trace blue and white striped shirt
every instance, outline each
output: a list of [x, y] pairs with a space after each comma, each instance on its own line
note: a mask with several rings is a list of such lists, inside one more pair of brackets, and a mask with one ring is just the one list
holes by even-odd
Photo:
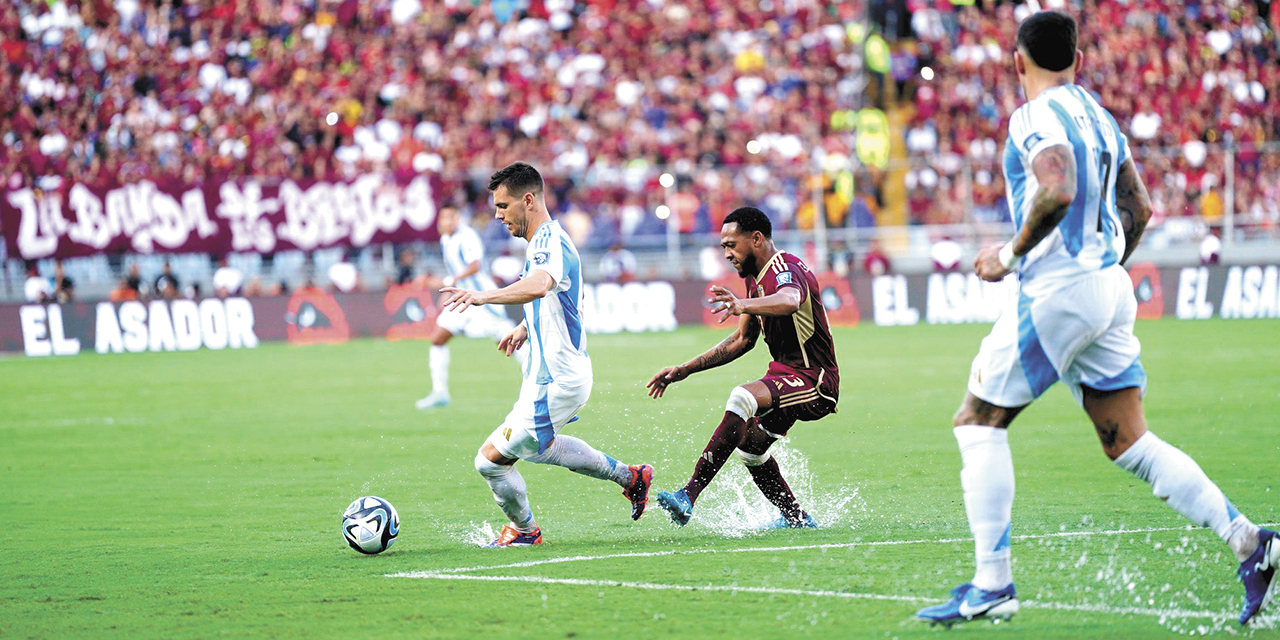
[[1058, 227], [1021, 260], [1018, 268], [1022, 291], [1032, 296], [1052, 290], [1068, 279], [1116, 265], [1125, 250], [1125, 239], [1115, 205], [1115, 182], [1120, 166], [1132, 156], [1127, 140], [1112, 115], [1078, 85], [1064, 85], [1048, 89], [1015, 111], [1010, 120], [1003, 161], [1008, 199], [1015, 224], [1020, 230], [1028, 215], [1039, 185], [1032, 169], [1033, 159], [1044, 149], [1058, 145], [1066, 145], [1074, 155], [1076, 167], [1076, 196]]
[[539, 384], [554, 382], [562, 387], [575, 388], [591, 381], [591, 363], [586, 350], [586, 336], [581, 315], [583, 296], [581, 261], [573, 242], [557, 221], [549, 221], [538, 227], [526, 250], [526, 260], [521, 278], [536, 270], [546, 271], [556, 284], [547, 295], [523, 305], [526, 326], [529, 334], [528, 345], [531, 349], [524, 374], [526, 379], [532, 379]]

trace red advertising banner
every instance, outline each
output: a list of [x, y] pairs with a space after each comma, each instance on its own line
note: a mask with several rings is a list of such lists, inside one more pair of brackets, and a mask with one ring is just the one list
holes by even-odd
[[[285, 341], [297, 344], [338, 343], [360, 337], [384, 337], [390, 340], [430, 339], [438, 312], [432, 291], [404, 284], [382, 292], [338, 294], [316, 287], [298, 289], [285, 298], [218, 298], [58, 304], [0, 304], [0, 352], [22, 352], [32, 356], [71, 355], [82, 352], [123, 353], [257, 347], [260, 342]], [[1017, 295], [1016, 280], [986, 283], [970, 273], [956, 273], [847, 279], [830, 272], [818, 275], [832, 327], [854, 327], [864, 322], [884, 326], [993, 322]], [[1280, 318], [1280, 265], [1266, 265], [1160, 268], [1138, 263], [1130, 270], [1142, 318]], [[706, 326], [728, 333], [736, 326], [733, 320], [720, 324], [707, 302], [708, 281], [694, 280], [585, 284], [581, 321], [588, 332], [609, 334], [673, 331], [679, 326]], [[715, 282], [742, 295], [742, 279], [729, 276]]]
[[9, 256], [26, 259], [91, 255], [106, 252], [126, 252], [146, 254], [199, 252], [203, 253], [252, 252], [267, 254], [290, 249], [309, 250], [332, 247], [362, 247], [374, 243], [438, 239], [435, 223], [440, 182], [435, 177], [417, 176], [401, 184], [389, 176], [371, 174], [340, 182], [264, 182], [250, 179], [195, 186], [172, 182], [143, 181], [104, 187], [75, 183], [64, 189], [47, 192], [31, 188], [6, 191], [0, 197], [0, 220]]

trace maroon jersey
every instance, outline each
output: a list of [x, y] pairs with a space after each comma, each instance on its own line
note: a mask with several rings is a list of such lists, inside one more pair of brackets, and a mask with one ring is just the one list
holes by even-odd
[[780, 250], [764, 266], [757, 277], [745, 277], [749, 298], [758, 298], [773, 294], [785, 287], [794, 287], [801, 293], [801, 302], [798, 310], [789, 316], [773, 317], [758, 316], [764, 338], [774, 361], [813, 379], [824, 394], [834, 398], [838, 387], [838, 369], [833, 342], [817, 278], [798, 257]]

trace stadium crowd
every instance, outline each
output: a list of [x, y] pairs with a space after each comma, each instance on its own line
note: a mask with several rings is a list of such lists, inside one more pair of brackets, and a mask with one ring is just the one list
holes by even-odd
[[[730, 206], [748, 201], [770, 212], [779, 229], [812, 227], [820, 199], [829, 226], [873, 226], [880, 214], [883, 174], [860, 172], [847, 192], [828, 179], [818, 199], [808, 178], [816, 166], [839, 167], [852, 152], [852, 135], [833, 125], [833, 113], [867, 106], [863, 96], [888, 97], [859, 82], [865, 58], [850, 26], [866, 11], [880, 18], [900, 4], [803, 0], [710, 0], [693, 4], [604, 0], [236, 0], [49, 0], [0, 4], [0, 113], [0, 180], [6, 189], [35, 185], [55, 191], [76, 182], [115, 184], [147, 179], [188, 183], [248, 176], [307, 181], [385, 170], [403, 177], [427, 170], [445, 176], [456, 203], [477, 212], [487, 210], [486, 171], [518, 157], [544, 168], [556, 213], [586, 248], [601, 252], [620, 241], [661, 240], [667, 223], [655, 214], [667, 202], [682, 231], [713, 231]], [[1280, 91], [1276, 30], [1280, 1], [1082, 0], [1065, 7], [1080, 18], [1086, 63], [1080, 80], [1115, 113], [1141, 160], [1161, 219], [1195, 215], [1214, 222], [1232, 205], [1239, 226], [1270, 230], [1280, 226], [1280, 145]], [[906, 37], [892, 42], [891, 83], [915, 114], [904, 133], [911, 167], [905, 173], [907, 220], [915, 224], [1007, 220], [1000, 160], [1007, 119], [1020, 100], [1007, 46], [1027, 5], [1003, 2], [965, 6], [940, 1], [908, 0]], [[1225, 194], [1226, 142], [1234, 144], [1234, 193]], [[673, 189], [663, 189], [657, 177], [668, 169], [679, 177]], [[506, 237], [501, 227], [491, 227], [488, 238]]]
[[[627, 11], [616, 11], [614, 1], [535, 0], [513, 14], [513, 3], [400, 0], [56, 0], [0, 5], [4, 66], [0, 73], [0, 116], [9, 124], [0, 147], [0, 168], [9, 187], [35, 183], [54, 190], [67, 181], [111, 183], [148, 179], [190, 182], [252, 175], [326, 180], [376, 170], [405, 175], [427, 170], [458, 178], [520, 157], [546, 169], [551, 176], [576, 176], [552, 185], [562, 208], [571, 202], [605, 223], [599, 245], [645, 224], [663, 226], [649, 215], [664, 196], [650, 167], [668, 167], [689, 174], [697, 166], [725, 168], [697, 174], [705, 200], [727, 207], [730, 192], [760, 201], [784, 199], [775, 209], [789, 216], [806, 197], [801, 178], [810, 170], [814, 148], [846, 154], [847, 136], [833, 135], [828, 116], [857, 98], [851, 75], [859, 63], [842, 23], [860, 9], [856, 3], [716, 0], [694, 9], [675, 3], [627, 3]], [[684, 230], [707, 229], [728, 211], [709, 211], [698, 202], [693, 211], [677, 210]], [[747, 152], [752, 139], [760, 144], [757, 155]]]
[[[1213, 223], [1223, 218], [1228, 143], [1234, 145], [1234, 207], [1238, 225], [1274, 229], [1280, 222], [1280, 42], [1276, 36], [1280, 15], [1280, 2], [1177, 2], [1169, 0], [1086, 0], [1068, 5], [1080, 22], [1084, 63], [1078, 82], [1098, 95], [1128, 135], [1152, 193], [1157, 219], [1198, 215]], [[902, 51], [935, 79], [914, 84], [915, 117], [906, 137], [909, 149], [918, 156], [907, 183], [914, 187], [909, 210], [915, 222], [960, 222], [966, 181], [957, 179], [967, 165], [972, 171], [974, 218], [998, 217], [1004, 188], [999, 165], [1010, 114], [1021, 104], [1016, 78], [1011, 70], [1011, 46], [1025, 6], [1006, 3], [987, 10], [921, 2], [911, 11], [916, 44]]]

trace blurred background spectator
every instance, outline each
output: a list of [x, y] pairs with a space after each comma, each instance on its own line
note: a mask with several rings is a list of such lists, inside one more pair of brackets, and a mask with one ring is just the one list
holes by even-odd
[[627, 283], [635, 280], [637, 265], [635, 256], [620, 243], [614, 243], [601, 259], [599, 274], [600, 279], [606, 282]]

